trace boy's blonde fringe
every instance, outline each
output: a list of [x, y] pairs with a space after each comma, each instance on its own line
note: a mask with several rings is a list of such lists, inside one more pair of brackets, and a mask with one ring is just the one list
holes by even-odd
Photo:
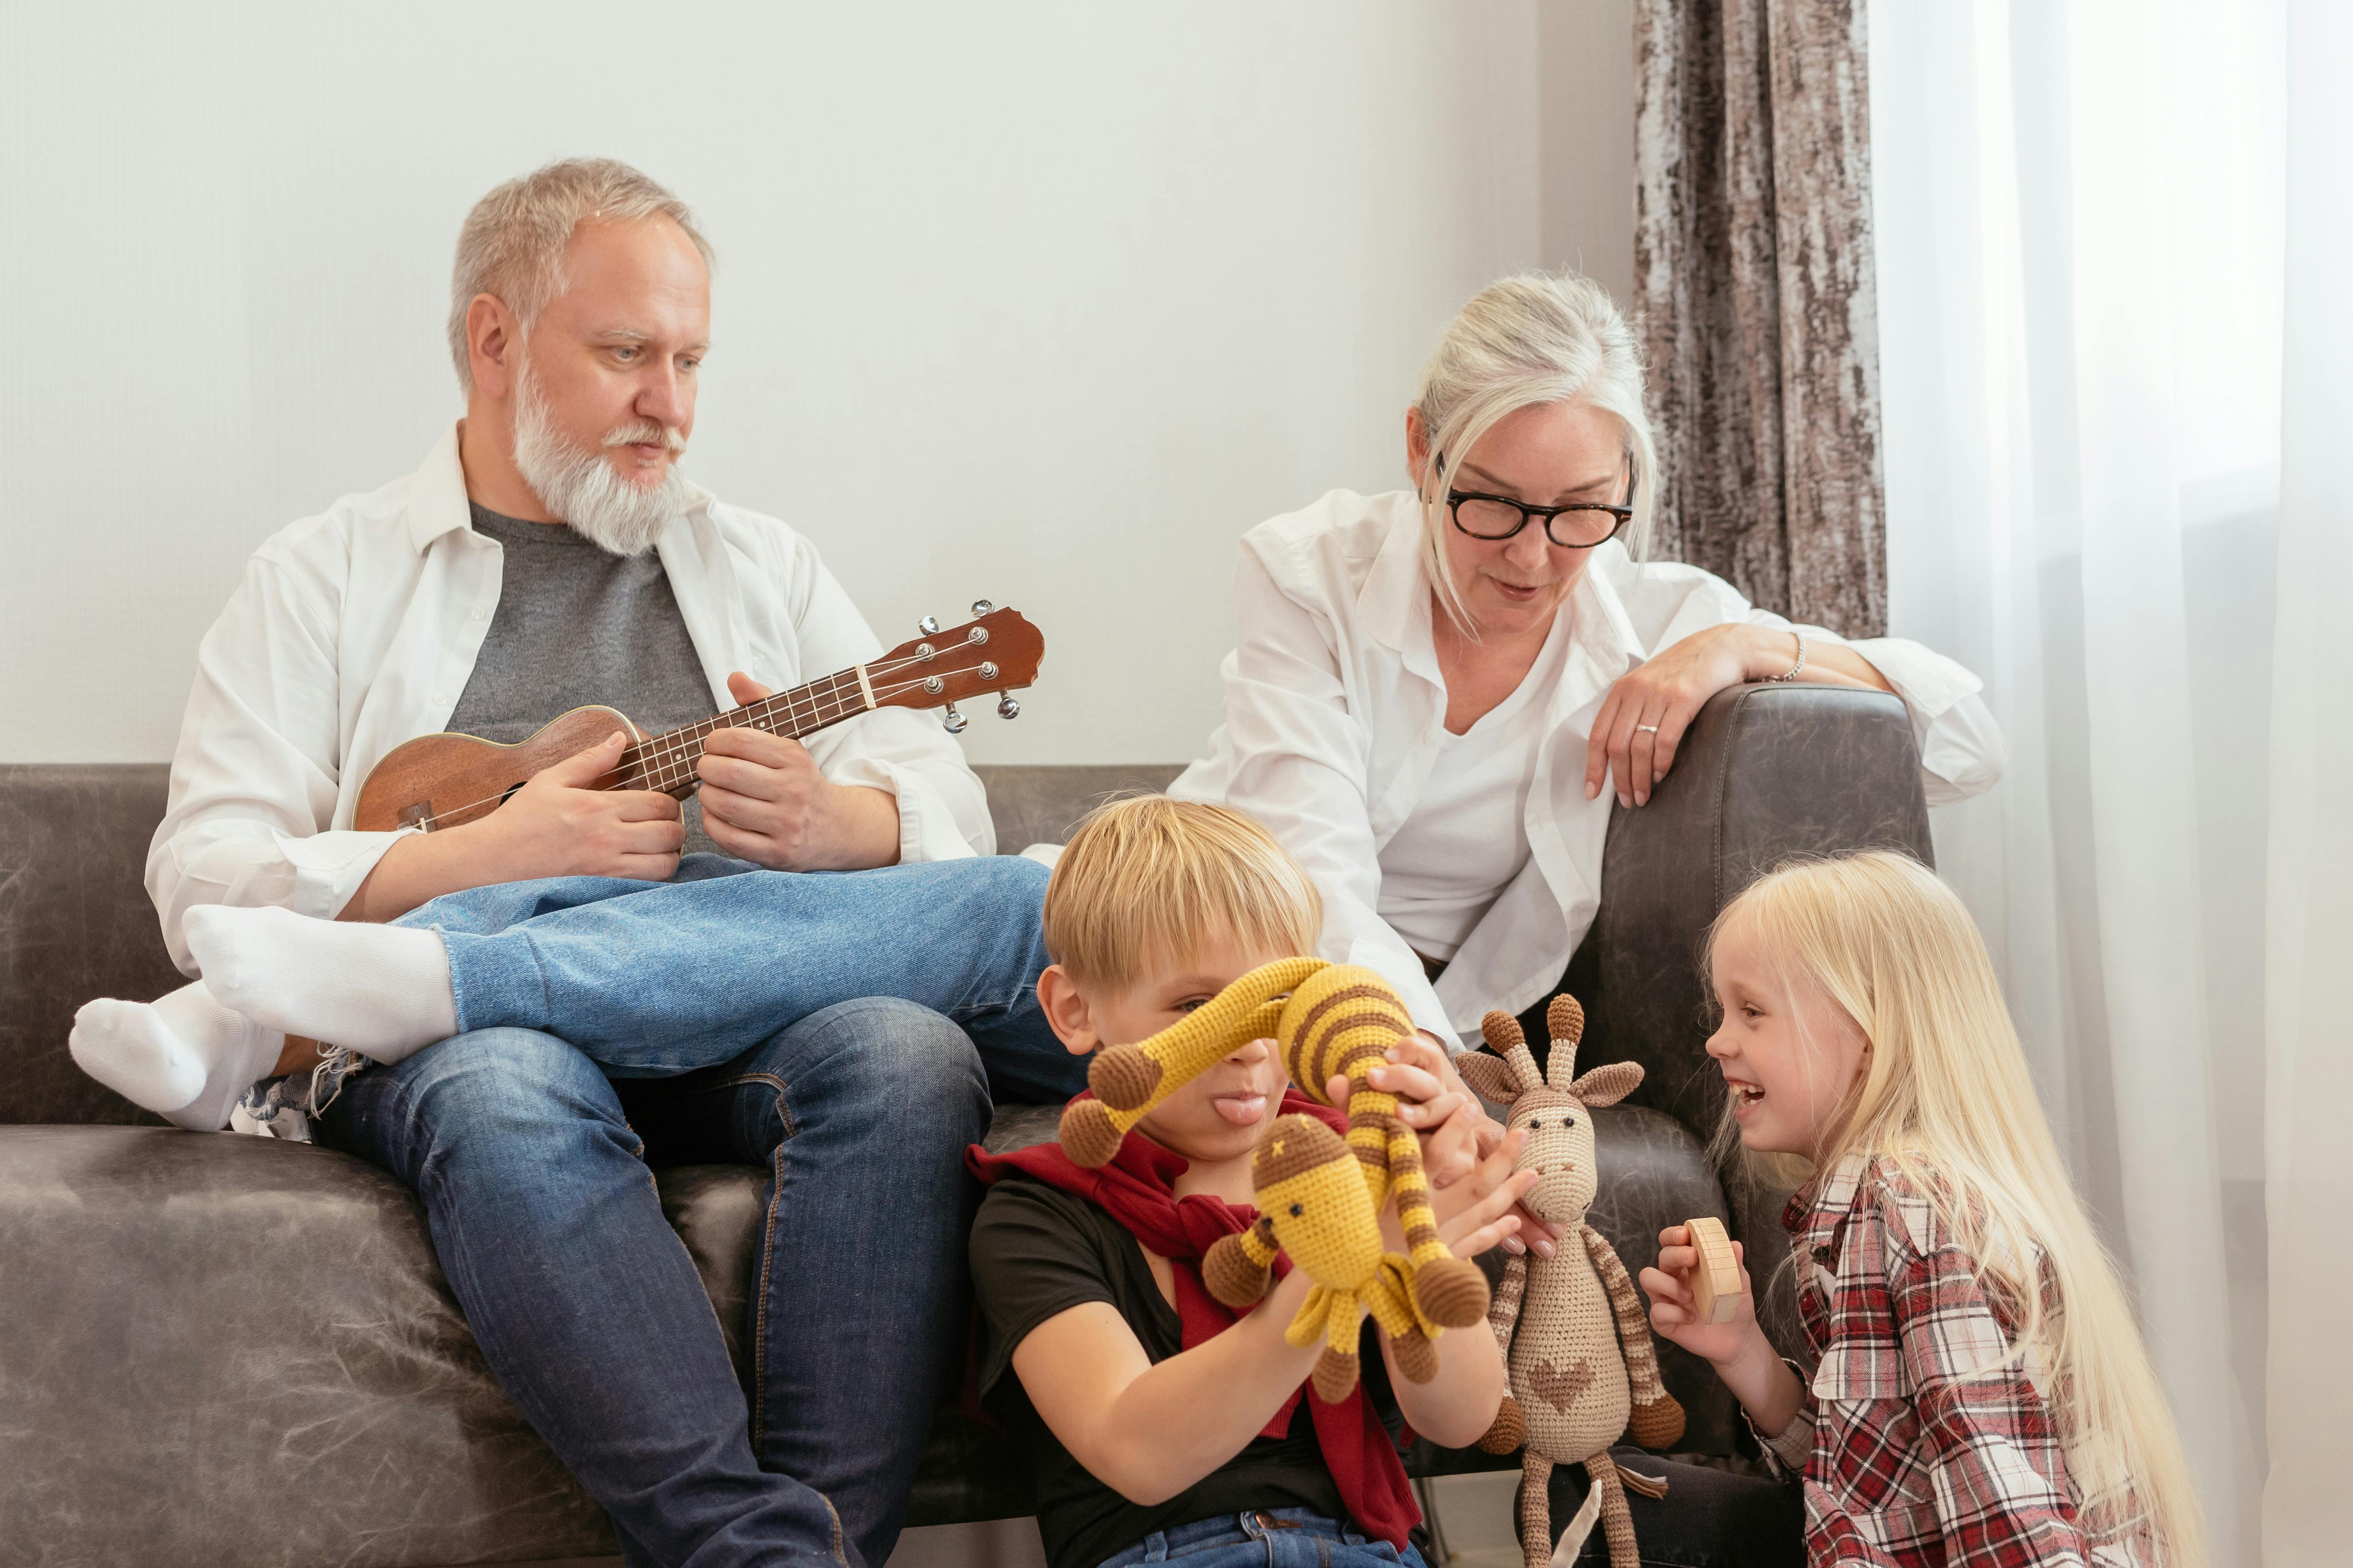
[[1051, 959], [1080, 984], [1123, 988], [1159, 963], [1182, 961], [1206, 942], [1226, 937], [1266, 954], [1312, 955], [1323, 924], [1320, 899], [1313, 882], [1296, 860], [1254, 819], [1229, 807], [1146, 793], [1110, 800], [1084, 818], [1058, 859], [1045, 896], [1043, 921], [1046, 947]]
[[2172, 1415], [2149, 1362], [2127, 1294], [2060, 1160], [1981, 938], [1960, 900], [1926, 868], [1903, 855], [1877, 851], [1785, 865], [1745, 891], [1718, 917], [1710, 943], [1737, 920], [1789, 983], [1809, 982], [1852, 1018], [1873, 1047], [1866, 1071], [1816, 1156], [1819, 1169], [1852, 1155], [1883, 1158], [1929, 1195], [1941, 1219], [2017, 1318], [2011, 1352], [1985, 1374], [2021, 1365], [2037, 1380], [2056, 1424], [2087, 1533], [2096, 1541], [2147, 1530], [2162, 1563], [2203, 1564], [2203, 1525]]

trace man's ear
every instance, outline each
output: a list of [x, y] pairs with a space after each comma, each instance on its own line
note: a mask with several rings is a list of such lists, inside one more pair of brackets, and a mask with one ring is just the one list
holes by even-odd
[[503, 303], [491, 294], [477, 294], [470, 303], [466, 320], [466, 338], [470, 373], [475, 388], [492, 400], [503, 400], [512, 393], [517, 376], [522, 341], [519, 324]]
[[1093, 1010], [1077, 985], [1060, 965], [1050, 965], [1041, 973], [1036, 987], [1041, 1009], [1052, 1031], [1072, 1055], [1091, 1055], [1103, 1042], [1092, 1016]]

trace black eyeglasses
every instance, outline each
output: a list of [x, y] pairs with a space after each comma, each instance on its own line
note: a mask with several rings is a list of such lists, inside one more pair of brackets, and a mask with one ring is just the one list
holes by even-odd
[[[1534, 519], [1541, 519], [1546, 539], [1556, 547], [1590, 550], [1613, 539], [1633, 518], [1633, 476], [1629, 465], [1626, 505], [1584, 502], [1550, 507], [1530, 505], [1512, 498], [1451, 489], [1446, 499], [1455, 527], [1469, 536], [1492, 542], [1515, 537]], [[1442, 476], [1443, 458], [1437, 466]]]

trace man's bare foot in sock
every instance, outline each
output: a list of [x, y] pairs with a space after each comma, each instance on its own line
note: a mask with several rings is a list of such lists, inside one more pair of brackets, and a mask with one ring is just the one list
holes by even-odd
[[275, 907], [246, 908], [205, 904], [188, 911], [184, 933], [213, 994], [225, 1006], [283, 1034], [327, 1041], [388, 1065], [458, 1032], [446, 948], [438, 933], [429, 930], [318, 919]]
[[73, 1059], [90, 1076], [137, 1104], [192, 1131], [216, 1131], [227, 1125], [230, 1111], [248, 1087], [272, 1071], [284, 1045], [284, 1035], [222, 1006], [200, 981], [151, 1004], [99, 998], [79, 1008], [69, 1042]]

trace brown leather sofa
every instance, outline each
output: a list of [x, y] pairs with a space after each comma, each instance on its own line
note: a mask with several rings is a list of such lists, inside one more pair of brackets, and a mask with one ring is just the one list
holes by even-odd
[[[141, 866], [166, 791], [161, 765], [0, 765], [0, 1563], [433, 1564], [603, 1556], [616, 1550], [602, 1513], [524, 1423], [491, 1377], [438, 1271], [417, 1204], [398, 1182], [356, 1160], [321, 1149], [164, 1128], [79, 1073], [65, 1048], [72, 1012], [96, 994], [149, 999], [177, 984], [141, 884]], [[1701, 1212], [1732, 1217], [1756, 1257], [1777, 1256], [1778, 1194], [1723, 1188], [1702, 1151], [1720, 1109], [1721, 1083], [1700, 1048], [1708, 1028], [1695, 952], [1707, 921], [1747, 879], [1788, 854], [1883, 845], [1929, 856], [1926, 817], [1907, 721], [1894, 699], [1805, 686], [1737, 689], [1711, 702], [1651, 805], [1615, 816], [1608, 842], [1602, 914], [1570, 972], [1593, 1020], [1580, 1065], [1629, 1057], [1650, 1069], [1632, 1101], [1598, 1116], [1602, 1196], [1592, 1217], [1635, 1270], [1652, 1260], [1658, 1228]], [[656, 1173], [738, 1359], [763, 1172], [695, 1166]], [[937, 1421], [912, 1502], [911, 1524], [1018, 1516], [1032, 1511], [1029, 1482], [997, 1436], [946, 1410]], [[1105, 790], [1166, 783], [1168, 767], [984, 767], [1002, 846], [1057, 838]], [[1704, 1366], [1669, 1348], [1667, 1380], [1691, 1414], [1684, 1449], [1724, 1455], [1740, 1447], [1733, 1409]], [[989, 1139], [1000, 1148], [1052, 1135], [1050, 1110], [1003, 1107]], [[1421, 1475], [1495, 1463], [1422, 1446], [1410, 1458]]]

